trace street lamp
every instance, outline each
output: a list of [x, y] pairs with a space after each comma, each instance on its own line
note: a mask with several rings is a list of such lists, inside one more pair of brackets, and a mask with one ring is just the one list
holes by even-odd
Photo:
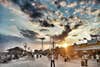
[[52, 44], [51, 55], [51, 67], [55, 67], [55, 63], [54, 56], [54, 50], [55, 44], [54, 37], [52, 37]]
[[50, 37], [50, 44], [52, 45], [51, 52], [51, 58], [50, 63], [51, 61], [50, 66], [51, 67], [55, 67], [55, 63], [54, 56], [54, 49], [55, 45], [54, 36], [48, 35], [46, 35]]
[[42, 45], [41, 48], [43, 52], [43, 46], [44, 42], [42, 42], [46, 39], [43, 37], [38, 39], [41, 39], [42, 43], [41, 41]]

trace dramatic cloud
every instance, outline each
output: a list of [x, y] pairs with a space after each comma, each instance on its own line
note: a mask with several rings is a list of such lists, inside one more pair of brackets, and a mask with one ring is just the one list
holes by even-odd
[[20, 32], [23, 36], [28, 38], [32, 40], [36, 39], [39, 34], [33, 31], [29, 30], [19, 30], [22, 32]]
[[80, 22], [76, 23], [73, 28], [74, 29], [76, 29], [84, 24], [82, 22], [81, 20]]
[[40, 26], [45, 27], [54, 27], [54, 24], [51, 24], [49, 23], [45, 20], [40, 20], [39, 23], [40, 21]]
[[[42, 37], [46, 37], [47, 40], [49, 40], [49, 35], [48, 37], [46, 36], [47, 34], [53, 36], [55, 35], [55, 39], [57, 40], [61, 40], [62, 41], [66, 38], [70, 38], [70, 40], [75, 41], [82, 38], [87, 36], [88, 39], [88, 35], [93, 34], [98, 34], [100, 33], [96, 31], [99, 31], [100, 25], [100, 9], [100, 5], [96, 3], [98, 2], [99, 3], [100, 1], [98, 0], [1, 0], [2, 4], [1, 3], [0, 5], [4, 4], [7, 7], [2, 7], [0, 6], [1, 14], [0, 19], [1, 17], [3, 21], [1, 21], [1, 27], [4, 29], [1, 29], [0, 33], [5, 33], [3, 30], [6, 30], [7, 33], [6, 34], [18, 34], [18, 36], [23, 37], [24, 35], [24, 37], [28, 38], [32, 40], [36, 39], [39, 34], [41, 38]], [[10, 29], [9, 28], [14, 25], [15, 27], [15, 28], [13, 27]], [[15, 32], [15, 31], [16, 28], [20, 28], [19, 29]], [[10, 32], [14, 31], [14, 33], [9, 33], [10, 30]], [[3, 8], [7, 9], [9, 10], [3, 10]], [[13, 12], [13, 8], [14, 10], [16, 12]], [[11, 15], [14, 14], [14, 17]], [[8, 4], [11, 6], [7, 6]], [[8, 14], [10, 15], [7, 16], [7, 14]], [[20, 30], [20, 35], [19, 33]], [[4, 17], [6, 16], [6, 18]], [[23, 36], [21, 36], [22, 34]], [[10, 12], [12, 13], [9, 13]], [[5, 16], [4, 15], [5, 13]], [[10, 24], [7, 24], [8, 23]], [[81, 33], [82, 32], [84, 33]]]
[[20, 42], [24, 40], [24, 39], [19, 37], [7, 35], [0, 34], [0, 44], [1, 44], [14, 41], [15, 42]]
[[40, 29], [40, 31], [50, 31], [47, 29]]
[[66, 37], [67, 37], [69, 32], [71, 32], [71, 29], [69, 25], [65, 25], [65, 29], [60, 35], [56, 35], [53, 37], [57, 40], [59, 40], [63, 41], [65, 38]]
[[98, 17], [100, 17], [100, 13], [99, 12]]
[[[0, 34], [0, 51], [5, 50], [6, 46], [8, 48], [9, 45], [11, 48], [11, 44], [13, 46], [15, 46], [16, 43], [18, 45], [18, 43], [22, 43], [24, 40], [24, 39], [19, 37], [13, 36], [8, 35]], [[20, 47], [22, 45], [20, 44], [19, 44]]]
[[[32, 0], [11, 0], [12, 2], [19, 6], [21, 10], [27, 14], [32, 18], [37, 18], [42, 16], [43, 15], [40, 11], [40, 9], [43, 9], [41, 8], [36, 6], [41, 4]], [[34, 2], [34, 6], [33, 4]], [[36, 4], [38, 5], [35, 5]]]

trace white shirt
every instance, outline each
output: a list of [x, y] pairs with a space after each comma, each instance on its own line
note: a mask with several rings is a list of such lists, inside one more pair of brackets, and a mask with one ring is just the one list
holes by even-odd
[[54, 55], [51, 55], [51, 60], [54, 60]]
[[96, 59], [99, 59], [99, 55], [96, 55]]

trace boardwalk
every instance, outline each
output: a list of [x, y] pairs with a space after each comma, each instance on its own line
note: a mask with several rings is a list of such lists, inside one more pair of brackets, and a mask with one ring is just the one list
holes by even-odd
[[[31, 59], [29, 60], [30, 59], [26, 59], [24, 58], [25, 59], [14, 60], [9, 63], [5, 64], [0, 64], [0, 67], [50, 67], [50, 61], [47, 59], [49, 58], [43, 57], [39, 59], [36, 59], [35, 61]], [[81, 67], [80, 60], [72, 60], [69, 62], [65, 62], [67, 63], [63, 62], [64, 61], [60, 59], [56, 61], [56, 67]], [[99, 67], [100, 65], [100, 64], [97, 64], [95, 60], [89, 60], [88, 65], [89, 63], [88, 67]]]

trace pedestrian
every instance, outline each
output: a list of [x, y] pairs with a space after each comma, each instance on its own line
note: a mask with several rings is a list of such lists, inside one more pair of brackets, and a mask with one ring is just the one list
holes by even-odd
[[84, 61], [84, 59], [81, 59], [81, 66], [85, 66]]
[[67, 55], [64, 59], [64, 62], [66, 62], [70, 61], [69, 57]]
[[37, 60], [39, 57], [39, 55], [37, 53], [36, 56]]
[[84, 56], [85, 64], [85, 66], [88, 66], [88, 55], [86, 53]]
[[86, 54], [82, 56], [81, 62], [81, 66], [88, 66], [88, 55]]
[[32, 57], [35, 61], [35, 56], [33, 52], [32, 55]]
[[96, 54], [96, 58], [97, 64], [99, 61], [99, 56], [100, 55]]
[[55, 67], [54, 55], [52, 53], [51, 58], [51, 67]]
[[39, 54], [39, 58], [43, 57], [41, 56], [43, 55]]
[[85, 61], [84, 54], [81, 59], [81, 66], [85, 66]]
[[67, 62], [67, 58], [64, 58], [64, 62]]
[[91, 59], [94, 60], [94, 56], [92, 55], [91, 54]]

